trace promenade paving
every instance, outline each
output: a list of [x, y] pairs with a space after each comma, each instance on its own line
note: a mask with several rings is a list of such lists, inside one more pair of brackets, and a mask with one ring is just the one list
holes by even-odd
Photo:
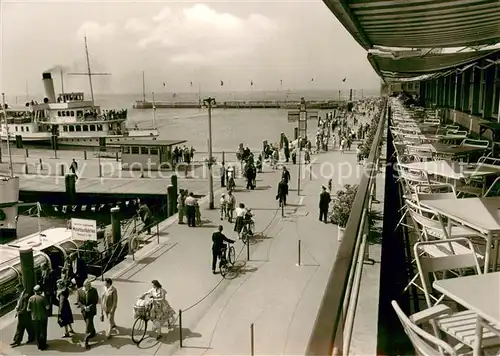
[[[195, 228], [177, 224], [172, 217], [160, 226], [160, 237], [135, 255], [135, 261], [128, 260], [105, 275], [113, 279], [119, 293], [119, 305], [116, 317], [119, 333], [108, 341], [103, 334], [105, 326], [96, 319], [96, 327], [99, 332], [90, 351], [85, 351], [82, 345], [84, 325], [78, 310], [73, 310], [76, 320], [74, 328], [77, 333], [72, 339], [60, 339], [62, 333], [53, 317], [49, 320], [49, 348], [44, 354], [78, 354], [84, 351], [90, 354], [149, 355], [237, 355], [250, 353], [250, 324], [255, 323], [255, 354], [303, 354], [305, 349], [338, 247], [336, 226], [318, 222], [318, 202], [321, 185], [326, 185], [329, 178], [333, 178], [334, 192], [342, 185], [357, 183], [363, 170], [357, 165], [354, 152], [341, 153], [337, 150], [314, 156], [317, 160], [312, 166], [312, 174], [302, 171], [301, 194], [297, 194], [297, 165], [289, 165], [292, 177], [288, 205], [283, 218], [275, 200], [277, 186], [281, 172], [269, 169], [258, 175], [257, 188], [254, 192], [243, 189], [243, 180], [237, 180], [236, 199], [243, 202], [255, 212], [256, 230], [263, 233], [251, 244], [250, 260], [246, 260], [246, 252], [240, 240], [235, 245], [238, 257], [237, 267], [228, 280], [211, 273], [211, 234], [220, 222], [218, 210], [208, 210], [206, 202], [202, 205], [203, 226]], [[150, 288], [150, 282], [157, 278], [168, 291], [167, 298], [174, 309], [184, 309], [182, 321], [183, 348], [179, 348], [179, 329], [172, 330], [159, 341], [147, 337], [138, 347], [131, 341], [130, 332], [133, 322], [132, 306], [137, 296]], [[11, 313], [0, 319], [1, 355], [29, 355], [38, 353], [35, 345], [23, 345], [14, 349], [9, 347], [16, 326]], [[227, 237], [234, 238], [233, 225], [223, 222]], [[301, 242], [301, 266], [297, 266], [299, 238]], [[216, 190], [216, 203], [221, 191]], [[101, 281], [94, 284], [101, 290]]]

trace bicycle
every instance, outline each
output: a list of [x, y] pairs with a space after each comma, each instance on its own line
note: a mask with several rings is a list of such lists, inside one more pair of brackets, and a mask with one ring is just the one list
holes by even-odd
[[[223, 278], [224, 277], [225, 277], [229, 271], [232, 266], [234, 265], [236, 256], [235, 255], [235, 250], [233, 245], [231, 244], [228, 249], [227, 244], [221, 251], [219, 266], [220, 272]], [[226, 252], [228, 252], [227, 259], [226, 256]]]
[[[132, 340], [135, 344], [139, 344], [145, 337], [147, 330], [148, 323], [150, 319], [150, 313], [152, 308], [152, 304], [151, 302], [146, 305], [134, 305], [135, 320], [133, 324], [131, 334]], [[143, 325], [144, 327], [143, 331], [140, 330]]]
[[242, 242], [245, 244], [246, 244], [250, 237], [254, 236], [255, 224], [253, 220], [249, 220], [251, 221], [246, 222], [243, 227], [241, 233]]
[[[153, 305], [154, 301], [149, 301], [147, 302], [142, 299], [141, 300], [148, 304], [144, 305], [134, 305], [134, 309], [135, 319], [132, 327], [131, 336], [132, 340], [136, 345], [143, 341], [146, 335], [148, 323], [151, 319], [151, 312]], [[171, 310], [171, 314], [168, 319], [169, 328], [172, 328], [175, 322], [175, 311]], [[141, 329], [143, 326], [143, 330]]]

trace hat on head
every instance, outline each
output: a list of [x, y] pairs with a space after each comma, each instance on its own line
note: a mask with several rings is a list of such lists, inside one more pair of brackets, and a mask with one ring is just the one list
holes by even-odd
[[36, 292], [40, 291], [41, 288], [40, 285], [36, 285], [33, 289], [35, 293]]

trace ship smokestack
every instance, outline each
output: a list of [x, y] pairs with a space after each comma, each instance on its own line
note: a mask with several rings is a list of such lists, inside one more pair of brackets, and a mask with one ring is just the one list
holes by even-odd
[[50, 72], [46, 72], [44, 73], [43, 74], [43, 80], [45, 92], [46, 97], [48, 98], [49, 102], [55, 103], [56, 99], [54, 85]]

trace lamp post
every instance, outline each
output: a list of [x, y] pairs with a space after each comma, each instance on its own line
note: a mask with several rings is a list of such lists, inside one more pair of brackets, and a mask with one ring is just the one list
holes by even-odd
[[297, 181], [298, 186], [297, 191], [300, 196], [300, 180], [302, 172], [301, 171], [301, 161], [302, 143], [302, 139], [307, 139], [307, 115], [306, 102], [303, 96], [300, 101], [299, 113], [298, 128], [298, 138], [297, 142], [298, 148], [298, 183]]
[[13, 177], [14, 175], [12, 160], [12, 156], [10, 148], [10, 137], [7, 118], [6, 107], [5, 97], [5, 93], [2, 93], [2, 110], [4, 118], [6, 136], [6, 140], [7, 148], [9, 159], [9, 169], [10, 177]]
[[215, 98], [210, 97], [203, 100], [203, 105], [208, 107], [208, 136], [209, 134], [208, 143], [208, 151], [209, 155], [208, 159], [209, 179], [209, 209], [214, 209], [214, 203], [213, 180], [213, 176], [212, 167], [213, 163], [212, 150], [212, 121], [211, 123], [212, 106], [216, 104]]

